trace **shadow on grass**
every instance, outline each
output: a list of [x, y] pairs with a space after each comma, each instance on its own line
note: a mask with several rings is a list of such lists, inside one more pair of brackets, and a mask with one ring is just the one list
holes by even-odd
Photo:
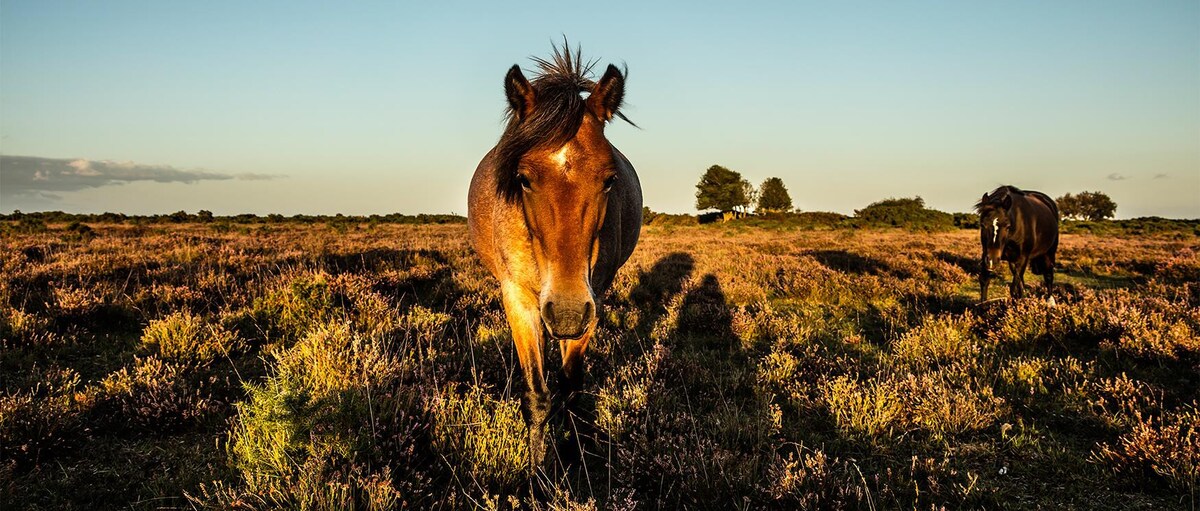
[[[646, 509], [722, 509], [742, 501], [742, 496], [753, 493], [772, 458], [771, 423], [768, 405], [755, 390], [756, 358], [745, 349], [734, 328], [735, 318], [717, 275], [705, 274], [682, 296], [674, 325], [653, 332], [660, 345], [650, 353], [627, 353], [626, 368], [654, 366], [647, 378], [652, 381], [643, 409], [633, 418], [624, 433], [599, 446], [608, 458], [598, 457], [591, 474], [604, 473], [610, 496], [636, 495]], [[690, 258], [669, 258], [663, 268], [676, 267], [672, 275], [682, 277], [688, 264], [674, 265], [668, 263], [688, 263]], [[650, 469], [656, 477], [638, 477]], [[604, 493], [592, 494], [604, 501]]]
[[649, 334], [648, 330], [667, 312], [666, 306], [672, 298], [682, 291], [684, 283], [691, 277], [695, 264], [693, 257], [687, 253], [675, 252], [662, 257], [647, 271], [640, 272], [637, 285], [629, 292], [629, 300], [633, 306], [644, 312], [634, 329], [639, 334]]
[[957, 267], [970, 276], [977, 278], [979, 272], [980, 262], [977, 258], [967, 257], [942, 250], [934, 253], [935, 257], [939, 260]]
[[855, 275], [885, 275], [892, 274], [899, 278], [910, 278], [908, 272], [897, 270], [882, 261], [843, 250], [817, 250], [804, 253], [811, 257], [824, 267], [837, 272]]
[[[1109, 275], [1099, 275], [1091, 273], [1076, 271], [1058, 271], [1056, 274], [1056, 284], [1060, 283], [1097, 289], [1110, 289], [1131, 288], [1141, 283], [1145, 279], [1135, 276]], [[1036, 280], [1041, 281], [1040, 276]], [[1026, 281], [1029, 282], [1028, 276]]]

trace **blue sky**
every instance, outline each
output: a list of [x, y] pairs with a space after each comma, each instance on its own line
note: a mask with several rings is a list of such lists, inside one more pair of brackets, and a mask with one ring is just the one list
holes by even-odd
[[514, 4], [454, 2], [324, 4], [248, 2], [69, 2], [5, 0], [0, 9], [0, 210], [152, 213], [206, 209], [219, 213], [463, 213], [470, 173], [502, 131], [504, 71], [515, 62], [530, 68], [529, 55], [545, 55], [564, 34], [589, 57], [629, 66], [625, 113], [643, 128], [614, 123], [607, 135], [637, 166], [650, 208], [674, 212], [693, 211], [695, 183], [708, 165], [725, 164], [757, 184], [769, 176], [782, 177], [799, 208], [850, 212], [880, 198], [921, 195], [934, 208], [964, 212], [983, 192], [1007, 183], [1052, 194], [1100, 189], [1118, 201], [1118, 216], [1200, 217], [1200, 2], [884, 2], [674, 3], [567, 2]]

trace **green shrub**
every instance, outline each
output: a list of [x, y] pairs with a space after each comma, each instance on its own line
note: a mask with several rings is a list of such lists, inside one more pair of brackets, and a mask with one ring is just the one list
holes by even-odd
[[992, 386], [983, 384], [974, 378], [951, 371], [909, 376], [896, 387], [905, 401], [906, 417], [906, 426], [926, 433], [938, 440], [985, 429], [993, 425], [1006, 409], [1004, 400], [993, 395]]
[[967, 359], [977, 354], [980, 348], [971, 328], [976, 320], [969, 313], [959, 317], [945, 316], [928, 319], [918, 327], [903, 334], [892, 346], [892, 354], [908, 365], [914, 367], [927, 367], [956, 360]]
[[926, 208], [922, 197], [915, 198], [887, 199], [873, 203], [862, 209], [855, 211], [855, 217], [866, 226], [877, 227], [900, 227], [912, 230], [927, 231], [938, 231], [951, 230], [956, 227], [954, 216], [947, 213]]
[[897, 426], [901, 425], [903, 410], [903, 404], [894, 385], [890, 381], [869, 380], [864, 382], [849, 376], [841, 376], [830, 381], [823, 388], [823, 397], [834, 420], [841, 429], [866, 438], [872, 441], [891, 437]]
[[311, 327], [327, 322], [335, 318], [335, 307], [334, 296], [329, 284], [330, 276], [322, 271], [300, 274], [281, 282], [264, 296], [255, 299], [252, 307], [254, 316], [262, 326], [268, 337], [279, 336], [287, 340], [301, 339]]
[[153, 350], [161, 357], [168, 360], [206, 364], [217, 358], [227, 356], [238, 348], [240, 342], [234, 335], [216, 324], [206, 324], [200, 317], [184, 312], [176, 312], [163, 319], [152, 321], [143, 331], [141, 339], [142, 343]]
[[938, 440], [990, 427], [1003, 411], [1004, 401], [993, 395], [990, 387], [981, 384], [971, 377], [950, 372], [937, 372], [916, 375], [910, 374], [901, 378], [884, 378], [862, 381], [846, 376], [833, 379], [825, 385], [823, 395], [832, 416], [841, 429], [874, 442], [885, 441], [912, 431], [920, 431]]
[[520, 409], [520, 403], [515, 400], [498, 400], [483, 392], [480, 388], [472, 386], [465, 392], [443, 392], [433, 398], [429, 406], [433, 424], [433, 444], [436, 450], [446, 456], [454, 466], [464, 467], [471, 478], [487, 487], [497, 486], [511, 488], [528, 477], [530, 468], [529, 433]]
[[[237, 405], [238, 415], [230, 435], [230, 455], [247, 485], [246, 491], [277, 506], [307, 509], [334, 509], [358, 506], [373, 509], [399, 497], [383, 461], [390, 455], [398, 458], [385, 460], [404, 468], [404, 456], [411, 456], [421, 415], [414, 390], [396, 386], [404, 365], [391, 354], [383, 340], [354, 334], [345, 323], [320, 325], [290, 348], [275, 355], [276, 373], [263, 384], [249, 386], [249, 398]], [[210, 493], [208, 503], [223, 502], [238, 496], [238, 490]], [[409, 481], [421, 480], [415, 464], [406, 475]], [[333, 484], [329, 481], [334, 473], [344, 474]]]

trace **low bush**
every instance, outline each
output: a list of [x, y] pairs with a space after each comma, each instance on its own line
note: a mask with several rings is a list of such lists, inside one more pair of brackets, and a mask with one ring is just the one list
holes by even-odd
[[152, 321], [143, 331], [141, 339], [142, 344], [152, 350], [161, 358], [174, 361], [206, 364], [218, 358], [227, 357], [239, 348], [240, 342], [237, 337], [217, 324], [206, 323], [201, 317], [187, 313], [177, 312], [163, 319]]
[[915, 198], [888, 199], [872, 203], [861, 210], [855, 210], [855, 218], [862, 226], [879, 227], [900, 227], [920, 231], [942, 231], [956, 229], [955, 217], [948, 213], [926, 208], [922, 198]]

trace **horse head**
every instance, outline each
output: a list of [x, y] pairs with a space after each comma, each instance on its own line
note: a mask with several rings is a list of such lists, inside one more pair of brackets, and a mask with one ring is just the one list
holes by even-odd
[[511, 154], [507, 180], [501, 182], [502, 194], [512, 201], [519, 201], [525, 213], [541, 286], [539, 298], [542, 320], [549, 334], [557, 339], [574, 339], [583, 335], [596, 318], [596, 298], [590, 277], [599, 253], [599, 234], [606, 215], [610, 191], [619, 186], [616, 153], [604, 135], [604, 125], [616, 115], [623, 99], [624, 75], [611, 64], [598, 82], [581, 79], [586, 70], [578, 59], [572, 60], [569, 49], [562, 55], [556, 54], [553, 62], [539, 61], [544, 72], [531, 83], [515, 64], [505, 77], [505, 89], [510, 108], [510, 123], [507, 137], [510, 142], [531, 141], [524, 150]]
[[985, 193], [976, 208], [980, 219], [980, 232], [985, 266], [981, 271], [994, 272], [995, 267], [1001, 260], [1003, 249], [1008, 240], [1013, 228], [1012, 201], [1012, 196], [1005, 192], [993, 192], [992, 197]]

